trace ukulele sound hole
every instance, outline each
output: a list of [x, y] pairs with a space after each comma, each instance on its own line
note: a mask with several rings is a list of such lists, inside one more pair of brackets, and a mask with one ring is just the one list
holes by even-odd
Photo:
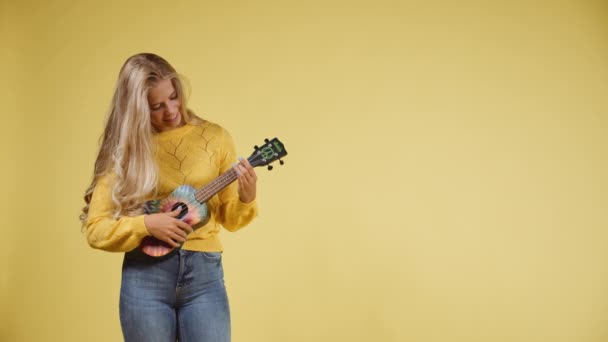
[[188, 206], [185, 204], [181, 202], [177, 202], [179, 203], [175, 203], [172, 207], [172, 211], [179, 209], [180, 209], [180, 212], [176, 218], [179, 219], [183, 219], [181, 218], [185, 217], [188, 212]]

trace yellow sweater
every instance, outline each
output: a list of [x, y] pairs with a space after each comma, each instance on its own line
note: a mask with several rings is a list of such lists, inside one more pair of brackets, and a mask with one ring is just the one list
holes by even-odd
[[[187, 184], [199, 189], [232, 167], [237, 158], [233, 141], [228, 132], [217, 124], [205, 121], [201, 126], [187, 125], [155, 135], [156, 151], [155, 157], [159, 168], [159, 179], [157, 195], [143, 200], [166, 198], [178, 185]], [[94, 248], [116, 252], [126, 252], [137, 248], [143, 238], [150, 235], [144, 223], [144, 215], [130, 217], [122, 216], [117, 219], [113, 216], [115, 207], [111, 195], [113, 175], [107, 175], [99, 179], [92, 196], [86, 227], [88, 243]], [[182, 249], [197, 251], [220, 252], [224, 249], [219, 238], [220, 225], [231, 231], [235, 231], [247, 225], [257, 214], [256, 201], [244, 203], [239, 200], [237, 189], [238, 185], [236, 180], [210, 199], [207, 203], [209, 219], [206, 224], [189, 235]]]

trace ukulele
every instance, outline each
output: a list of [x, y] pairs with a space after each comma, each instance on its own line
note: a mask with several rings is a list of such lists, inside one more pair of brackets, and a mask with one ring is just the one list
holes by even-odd
[[[144, 205], [144, 213], [149, 214], [165, 212], [169, 212], [180, 209], [180, 213], [176, 218], [188, 223], [195, 230], [203, 226], [208, 221], [209, 215], [208, 208], [206, 202], [216, 194], [237, 179], [237, 172], [232, 168], [198, 190], [189, 185], [182, 185], [178, 187], [167, 197], [163, 199], [153, 200], [147, 201]], [[280, 159], [288, 154], [283, 145], [277, 138], [270, 140], [265, 138], [265, 144], [260, 147], [255, 146], [252, 155], [247, 159], [252, 167], [267, 166], [270, 171], [274, 167], [269, 164], [279, 159], [281, 165], [285, 163]], [[167, 243], [150, 236], [146, 236], [142, 241], [139, 247], [145, 254], [155, 257], [159, 257], [167, 255], [176, 248]]]

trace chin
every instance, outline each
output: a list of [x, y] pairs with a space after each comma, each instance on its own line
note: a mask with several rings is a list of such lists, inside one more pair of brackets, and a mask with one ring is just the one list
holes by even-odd
[[183, 126], [185, 123], [185, 121], [180, 113], [173, 124], [174, 129], [175, 128]]

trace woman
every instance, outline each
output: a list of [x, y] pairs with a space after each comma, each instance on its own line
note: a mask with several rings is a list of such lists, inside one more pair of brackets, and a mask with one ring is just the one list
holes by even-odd
[[[90, 245], [94, 248], [116, 252], [125, 252], [120, 298], [120, 320], [125, 341], [190, 341], [221, 342], [230, 341], [230, 317], [221, 261], [223, 249], [219, 237], [220, 225], [231, 232], [244, 227], [257, 215], [256, 196], [256, 175], [250, 164], [242, 157], [237, 164], [233, 141], [227, 131], [218, 125], [202, 119], [187, 109], [183, 86], [174, 68], [164, 59], [154, 54], [144, 53], [130, 57], [121, 68], [97, 159], [92, 182], [85, 194], [85, 205], [81, 219]], [[147, 200], [165, 198], [178, 186], [186, 184], [199, 188], [230, 169], [234, 167], [239, 179], [208, 200], [208, 221], [194, 232], [191, 226], [179, 219], [180, 209], [166, 213], [144, 214], [143, 205]], [[137, 248], [146, 236], [151, 236], [174, 247], [180, 247], [163, 257], [150, 257]]]

